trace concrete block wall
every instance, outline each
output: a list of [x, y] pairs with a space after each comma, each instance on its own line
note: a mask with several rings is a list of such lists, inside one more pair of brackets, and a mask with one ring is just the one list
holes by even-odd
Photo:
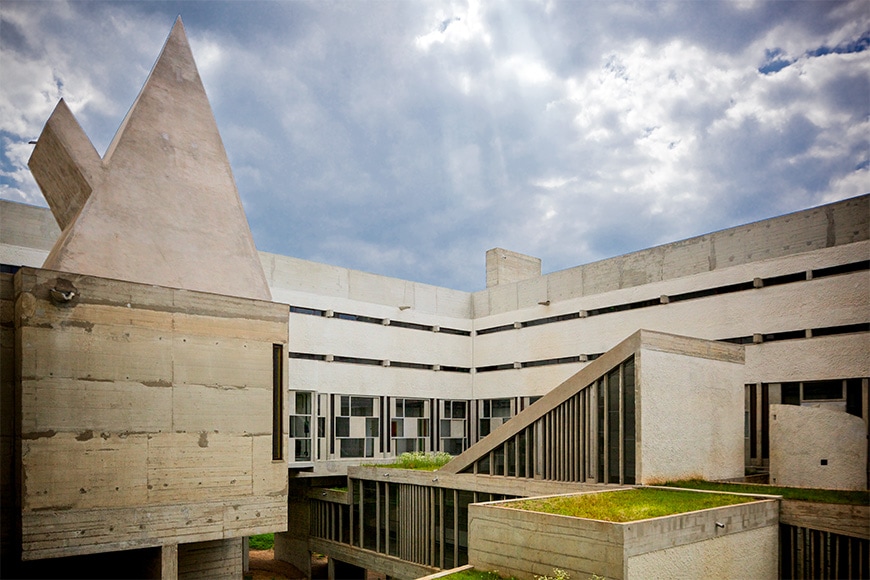
[[[26, 484], [20, 489], [22, 549], [24, 560], [171, 544], [221, 540], [286, 529], [287, 489], [286, 459], [272, 460], [273, 345], [285, 345], [287, 338], [287, 306], [23, 267], [15, 276], [15, 319], [18, 408], [21, 420], [16, 433], [22, 443], [17, 472]], [[284, 416], [282, 446], [286, 454], [288, 419]]]

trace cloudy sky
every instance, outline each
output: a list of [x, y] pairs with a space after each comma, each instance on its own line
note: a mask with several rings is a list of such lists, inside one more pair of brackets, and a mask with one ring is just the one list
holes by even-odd
[[542, 258], [545, 273], [860, 194], [870, 190], [870, 1], [509, 1], [179, 2], [3, 1], [0, 10], [0, 198], [46, 205], [25, 164], [35, 139], [59, 97], [65, 99], [102, 155], [148, 74], [177, 15], [181, 15], [222, 135], [258, 249], [467, 291], [485, 287], [484, 256], [488, 248], [501, 247]]

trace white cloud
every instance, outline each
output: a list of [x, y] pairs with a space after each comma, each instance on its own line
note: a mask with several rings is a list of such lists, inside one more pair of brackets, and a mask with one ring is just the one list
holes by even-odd
[[[868, 191], [869, 52], [809, 56], [816, 49], [856, 41], [867, 27], [866, 2], [565, 2], [495, 3], [432, 0], [424, 3], [345, 3], [325, 5], [314, 2], [195, 3], [3, 3], [4, 35], [0, 42], [0, 143], [0, 197], [38, 203], [40, 195], [25, 166], [30, 146], [60, 95], [67, 99], [99, 151], [104, 150], [146, 77], [179, 9], [222, 134], [258, 246], [265, 250], [464, 289], [483, 287], [483, 251], [498, 245], [544, 258], [544, 270], [553, 270]], [[777, 57], [785, 66], [770, 75], [757, 70]]]

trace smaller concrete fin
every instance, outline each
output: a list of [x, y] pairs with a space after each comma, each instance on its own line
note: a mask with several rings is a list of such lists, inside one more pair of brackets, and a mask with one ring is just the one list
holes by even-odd
[[92, 192], [103, 178], [102, 159], [62, 98], [47, 121], [28, 162], [29, 167], [37, 183], [42, 191], [62, 232], [72, 222]]

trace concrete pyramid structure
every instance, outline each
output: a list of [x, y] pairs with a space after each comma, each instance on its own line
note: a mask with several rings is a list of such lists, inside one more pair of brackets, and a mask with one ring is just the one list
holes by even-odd
[[255, 299], [272, 300], [221, 139], [180, 18], [176, 22], [146, 82], [102, 160], [63, 101], [58, 104], [38, 140], [29, 164], [63, 232], [44, 263], [43, 268]]

